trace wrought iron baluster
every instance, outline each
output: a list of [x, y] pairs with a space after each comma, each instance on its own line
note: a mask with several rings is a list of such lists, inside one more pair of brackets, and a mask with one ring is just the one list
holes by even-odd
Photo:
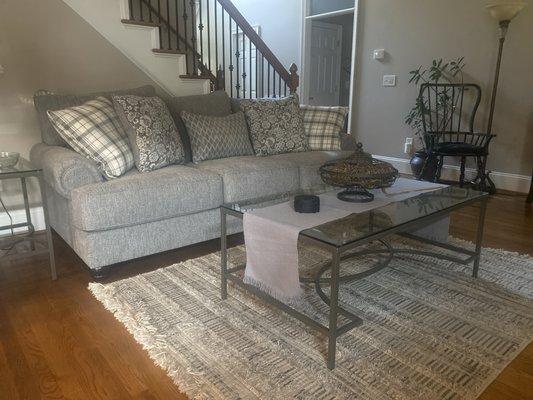
[[200, 36], [200, 55], [201, 63], [204, 63], [203, 40], [203, 29], [204, 29], [202, 13], [202, 0], [199, 0], [199, 23], [198, 27]]
[[229, 33], [229, 61], [230, 63], [228, 69], [229, 69], [230, 81], [230, 96], [233, 97], [233, 72], [234, 68], [233, 61], [233, 55], [232, 46], [233, 42], [232, 29], [232, 18], [230, 15], [228, 19]]
[[270, 97], [270, 64], [271, 63], [267, 62], [267, 97]]
[[284, 87], [284, 97], [288, 96], [287, 95], [287, 85], [285, 82]]
[[242, 36], [242, 74], [243, 86], [242, 84], [243, 92], [243, 98], [246, 98], [246, 75], [247, 77], [246, 70], [246, 48], [245, 50], [246, 37], [243, 30], [241, 28]]
[[282, 80], [280, 75], [279, 74], [278, 90], [278, 97], [282, 97], [281, 90], [281, 84]]
[[171, 34], [170, 19], [170, 7], [169, 0], [167, 0], [166, 3], [167, 23], [166, 22], [167, 34], [167, 41], [168, 39], [167, 47], [170, 51], [172, 48]]
[[272, 78], [273, 80], [272, 85], [273, 91], [272, 89], [273, 97], [274, 98], [276, 98], [276, 71], [273, 67], [273, 71]]
[[151, 23], [153, 22], [152, 15], [152, 9], [151, 0], [148, 0], [148, 6], [149, 18], [149, 22]]
[[[188, 49], [188, 20], [187, 7], [186, 0], [183, 0], [183, 12], [182, 16], [183, 22], [183, 28], [184, 36], [183, 34], [184, 41], [184, 45], [187, 55], [187, 59], [186, 64], [187, 74], [189, 74], [190, 73], [189, 66], [190, 65], [189, 58], [191, 55], [190, 51]], [[195, 64], [194, 60], [195, 56], [194, 51], [192, 54], [192, 61], [193, 67]], [[193, 75], [197, 75], [197, 71], [193, 69], [192, 73]]]
[[212, 71], [211, 66], [211, 39], [210, 41], [211, 33], [210, 35], [211, 30], [210, 19], [210, 15], [209, 0], [206, 1], [207, 22], [207, 27], [208, 55], [208, 68], [211, 72]]
[[144, 4], [141, 0], [139, 3], [139, 9], [140, 21], [144, 21], [143, 10], [143, 4]]
[[197, 53], [198, 55], [197, 49], [196, 26], [195, 14], [196, 8], [195, 0], [190, 0], [190, 4], [191, 8], [190, 10], [191, 16], [191, 32], [192, 50], [193, 54], [192, 61], [193, 72], [196, 76], [198, 73], [198, 62]]
[[222, 70], [224, 71], [224, 75], [226, 72], [226, 67], [225, 60], [226, 62], [225, 42], [225, 12], [223, 8], [221, 8], [221, 15], [222, 19], [221, 24], [222, 44]]
[[256, 70], [255, 77], [255, 98], [259, 98], [259, 88], [258, 81], [259, 77], [258, 76], [258, 51], [256, 46], [255, 48], [255, 72]]
[[128, 0], [129, 14], [129, 16], [130, 20], [134, 20], [133, 6], [133, 2], [132, 0]]
[[219, 60], [218, 49], [219, 45], [218, 40], [218, 25], [217, 6], [218, 2], [216, 0], [213, 5], [214, 9], [214, 24], [215, 52], [215, 66], [219, 66]]
[[240, 55], [239, 50], [239, 26], [236, 22], [236, 34], [235, 38], [236, 42], [235, 41], [236, 54], [235, 52], [236, 60], [236, 87], [235, 85], [236, 90], [237, 98], [240, 98], [240, 87], [241, 87], [240, 83], [239, 66], [240, 64], [239, 59]]
[[261, 53], [261, 92], [261, 97], [265, 97], [264, 86], [265, 68], [264, 69], [265, 62], [264, 55]]
[[253, 76], [252, 71], [252, 43], [250, 39], [248, 40], [249, 46], [249, 90], [249, 97], [251, 100], [252, 96], [252, 80]]

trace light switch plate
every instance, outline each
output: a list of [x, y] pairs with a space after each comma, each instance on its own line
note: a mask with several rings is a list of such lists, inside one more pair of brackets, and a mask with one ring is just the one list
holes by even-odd
[[395, 75], [384, 75], [383, 77], [383, 81], [382, 85], [385, 87], [392, 87], [396, 86], [396, 80], [397, 76]]

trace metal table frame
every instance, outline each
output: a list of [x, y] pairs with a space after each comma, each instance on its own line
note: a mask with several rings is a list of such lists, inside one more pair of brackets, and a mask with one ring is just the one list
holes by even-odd
[[[44, 218], [47, 244], [49, 257], [51, 276], [52, 280], [57, 280], [57, 275], [51, 228], [49, 224], [49, 219], [46, 192], [42, 169], [35, 168], [27, 171], [0, 171], [0, 180], [17, 179], [21, 179], [22, 192], [26, 217], [26, 222], [17, 223], [12, 225], [8, 225], [0, 226], [0, 232], [7, 230], [27, 227], [28, 231], [23, 234], [25, 240], [30, 240], [32, 252], [27, 254], [35, 255], [42, 253], [35, 250], [34, 238], [35, 229], [32, 222], [27, 187], [26, 178], [35, 177], [38, 179], [42, 200], [42, 206]], [[8, 258], [14, 258], [18, 255], [12, 255]]]
[[[314, 279], [300, 278], [301, 282], [314, 283], [317, 293], [329, 306], [329, 325], [326, 326], [253, 286], [245, 283], [236, 273], [246, 267], [240, 266], [228, 269], [227, 262], [228, 251], [227, 242], [227, 216], [243, 219], [243, 213], [224, 206], [221, 207], [221, 296], [223, 300], [227, 299], [227, 285], [229, 280], [309, 326], [325, 334], [328, 338], [327, 368], [331, 370], [335, 367], [336, 342], [338, 337], [364, 322], [361, 319], [339, 305], [338, 295], [340, 283], [361, 279], [374, 273], [386, 267], [395, 254], [412, 254], [429, 256], [459, 263], [465, 265], [473, 263], [473, 277], [477, 278], [478, 274], [485, 215], [488, 195], [464, 201], [464, 202], [426, 216], [389, 228], [348, 244], [337, 246], [301, 233], [298, 239], [325, 250], [331, 254], [331, 262], [320, 269], [318, 273]], [[449, 244], [435, 241], [406, 233], [424, 227], [449, 215], [453, 211], [468, 206], [474, 203], [480, 203], [475, 246], [474, 251]], [[371, 254], [374, 253], [388, 253], [386, 260], [361, 273], [347, 276], [340, 276], [341, 261], [348, 258]], [[394, 249], [384, 239], [395, 234], [400, 234], [415, 240], [451, 251], [467, 257], [462, 258], [434, 252], [409, 249]], [[358, 247], [373, 241], [379, 241], [384, 245], [383, 249], [345, 253]], [[330, 294], [329, 299], [320, 287], [324, 283], [330, 285]], [[350, 321], [338, 327], [338, 317], [340, 313]], [[321, 277], [326, 270], [331, 270], [329, 279]]]

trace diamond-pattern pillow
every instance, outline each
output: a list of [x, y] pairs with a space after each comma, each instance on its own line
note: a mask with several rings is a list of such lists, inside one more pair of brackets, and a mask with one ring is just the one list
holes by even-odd
[[48, 116], [52, 124], [64, 140], [76, 151], [82, 155], [96, 162], [103, 175], [108, 179], [117, 178], [132, 168], [134, 163], [132, 151], [129, 146], [127, 137], [110, 100], [102, 96], [78, 106], [56, 111], [48, 111]]
[[341, 150], [341, 135], [344, 131], [345, 120], [348, 113], [348, 108], [336, 106], [329, 107], [325, 106], [318, 106], [302, 105], [301, 107], [303, 114], [303, 121], [304, 129], [309, 141], [309, 146], [311, 150], [321, 150], [326, 151], [337, 150]]
[[309, 147], [307, 137], [304, 131], [301, 112], [300, 111], [298, 97], [294, 95], [286, 98], [276, 99], [264, 98], [266, 99], [245, 100], [241, 100], [239, 104], [245, 115], [249, 130], [253, 148], [256, 155], [265, 156], [284, 153], [308, 151]]
[[172, 164], [185, 162], [185, 153], [181, 138], [173, 119], [165, 103], [158, 97], [142, 97], [130, 95], [123, 96], [113, 96], [113, 103], [118, 116], [126, 130], [133, 153], [136, 167], [141, 172], [152, 171]]
[[185, 124], [190, 139], [191, 145], [193, 162], [197, 163], [201, 161], [247, 155], [253, 155], [253, 150], [250, 141], [244, 114], [241, 112], [222, 117], [200, 115], [182, 111], [181, 117]]

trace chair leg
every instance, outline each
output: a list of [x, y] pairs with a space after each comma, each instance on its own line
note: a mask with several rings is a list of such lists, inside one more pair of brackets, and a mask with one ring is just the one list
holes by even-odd
[[478, 168], [479, 184], [478, 189], [482, 191], [488, 192], [490, 194], [496, 194], [496, 189], [495, 185], [486, 169], [487, 159], [487, 155], [477, 157]]
[[462, 189], [464, 185], [465, 174], [466, 162], [466, 157], [462, 156], [461, 158], [460, 172], [459, 185]]
[[438, 159], [436, 169], [435, 171], [434, 182], [436, 182], [440, 181], [443, 164], [444, 157], [443, 156], [439, 156]]

